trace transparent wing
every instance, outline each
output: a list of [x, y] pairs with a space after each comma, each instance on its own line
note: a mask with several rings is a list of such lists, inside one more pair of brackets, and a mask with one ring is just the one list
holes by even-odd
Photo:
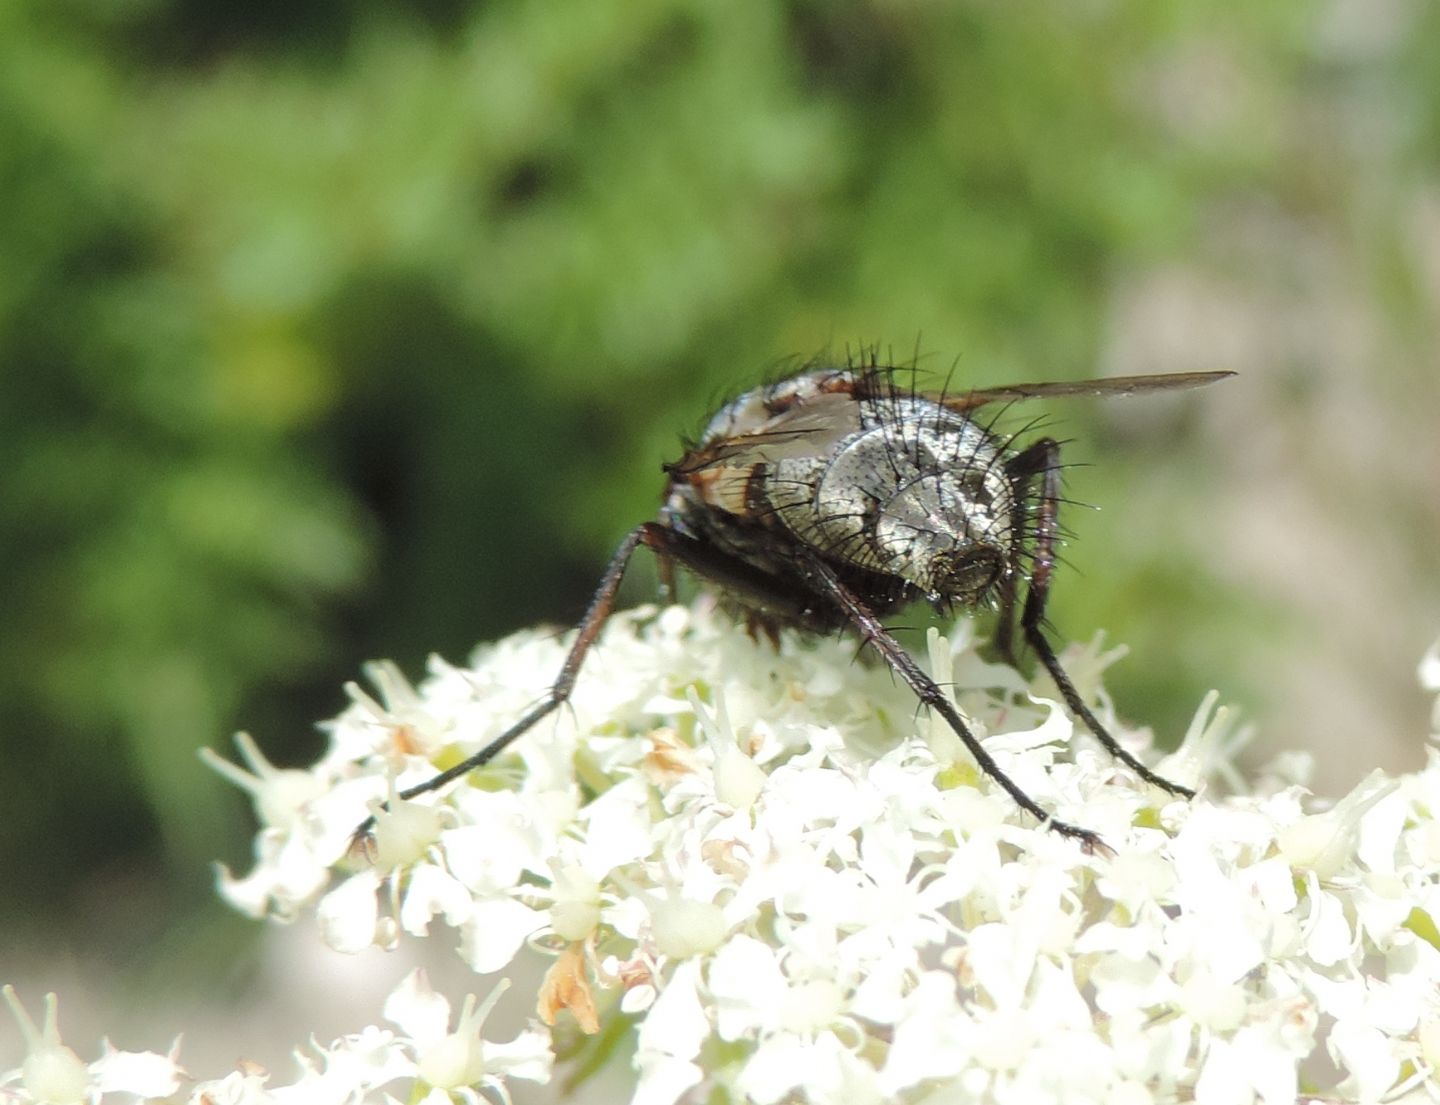
[[964, 412], [997, 401], [1013, 402], [1026, 399], [1077, 396], [1123, 396], [1142, 392], [1185, 389], [1203, 386], [1237, 374], [1231, 371], [1213, 371], [1129, 376], [1073, 381], [1060, 381], [1016, 384], [953, 394], [932, 394], [927, 397], [950, 410]]
[[849, 391], [837, 391], [807, 397], [804, 401], [768, 416], [758, 425], [706, 443], [689, 453], [671, 472], [686, 473], [719, 465], [740, 469], [793, 457], [827, 455], [841, 439], [858, 429], [860, 406]]

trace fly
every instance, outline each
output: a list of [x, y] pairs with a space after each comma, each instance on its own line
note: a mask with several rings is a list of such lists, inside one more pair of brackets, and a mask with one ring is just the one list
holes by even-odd
[[776, 640], [786, 626], [819, 633], [851, 629], [955, 732], [982, 769], [1028, 814], [1091, 851], [1106, 848], [1098, 833], [1052, 817], [1001, 769], [941, 689], [881, 622], [917, 600], [941, 610], [990, 604], [998, 608], [997, 650], [1013, 664], [1016, 631], [1053, 679], [1067, 705], [1111, 755], [1145, 781], [1177, 796], [1193, 798], [1193, 790], [1159, 776], [1119, 744], [1081, 698], [1043, 631], [1059, 540], [1060, 444], [1047, 436], [1019, 448], [975, 418], [975, 411], [992, 403], [1080, 395], [1110, 396], [1198, 387], [1234, 374], [1202, 372], [1009, 385], [948, 394], [905, 387], [898, 370], [873, 363], [865, 367], [806, 372], [748, 391], [718, 411], [680, 460], [663, 466], [668, 479], [659, 516], [632, 529], [611, 557], [557, 677], [542, 701], [476, 754], [400, 794], [405, 799], [433, 791], [485, 764], [568, 700], [587, 654], [612, 611], [626, 566], [642, 545], [657, 555], [665, 588], [672, 593], [676, 564], [720, 591], [753, 632]]

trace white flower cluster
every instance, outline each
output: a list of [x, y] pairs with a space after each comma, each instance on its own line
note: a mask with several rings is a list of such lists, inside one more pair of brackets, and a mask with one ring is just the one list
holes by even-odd
[[[46, 995], [46, 1024], [37, 1030], [10, 985], [2, 991], [25, 1037], [28, 1054], [21, 1068], [0, 1077], [0, 1102], [32, 1105], [84, 1105], [122, 1094], [125, 1100], [200, 1105], [324, 1105], [365, 1102], [387, 1105], [451, 1105], [456, 1098], [473, 1103], [489, 1100], [479, 1091], [492, 1089], [508, 1100], [501, 1075], [548, 1081], [552, 1060], [548, 1040], [530, 1031], [508, 1044], [489, 1043], [479, 1036], [485, 1018], [506, 987], [502, 982], [477, 1009], [473, 996], [466, 999], [455, 1032], [449, 1030], [449, 1001], [432, 990], [421, 970], [407, 976], [385, 1002], [383, 1015], [396, 1029], [370, 1027], [323, 1047], [295, 1051], [300, 1076], [291, 1084], [275, 1085], [266, 1071], [251, 1064], [220, 1079], [196, 1081], [178, 1064], [178, 1040], [168, 1054], [119, 1051], [104, 1041], [101, 1058], [87, 1065], [60, 1039], [56, 995]], [[385, 1091], [399, 1085], [420, 1090], [398, 1099]]]
[[[979, 659], [963, 622], [951, 641], [930, 632], [929, 661], [1002, 768], [1057, 817], [1100, 831], [1114, 853], [1092, 855], [1028, 820], [973, 764], [956, 738], [881, 667], [855, 663], [853, 642], [782, 639], [778, 654], [702, 606], [616, 615], [588, 661], [569, 707], [517, 742], [509, 754], [440, 793], [401, 803], [394, 796], [492, 740], [544, 694], [563, 657], [563, 642], [529, 632], [482, 650], [468, 669], [436, 662], [418, 689], [378, 665], [379, 700], [352, 686], [353, 705], [330, 726], [331, 749], [309, 772], [276, 771], [242, 738], [251, 773], [211, 760], [253, 794], [263, 825], [249, 875], [220, 874], [221, 893], [250, 914], [288, 920], [314, 904], [330, 945], [348, 951], [425, 936], [437, 918], [458, 933], [459, 957], [478, 975], [507, 970], [527, 945], [553, 957], [538, 994], [509, 992], [562, 1034], [577, 1068], [632, 1054], [636, 1105], [703, 1102], [926, 1103], [1168, 1102], [1435, 1101], [1440, 1095], [1440, 752], [1431, 747], [1426, 770], [1394, 780], [1375, 774], [1323, 813], [1306, 803], [1304, 757], [1285, 756], [1252, 794], [1184, 802], [1137, 783], [1073, 725], [1051, 686]], [[371, 1028], [314, 1053], [294, 1086], [276, 1088], [257, 1070], [212, 1083], [186, 1084], [171, 1059], [147, 1057], [176, 1081], [128, 1091], [144, 1099], [202, 1103], [453, 1101], [505, 1094], [504, 1079], [549, 1077], [553, 1034], [535, 1024], [509, 1045], [482, 1041], [479, 1024], [501, 990], [450, 1028], [449, 1006], [412, 975], [385, 1006], [392, 1029]], [[0, 1101], [92, 1100], [105, 1075], [32, 1028], [32, 1059], [0, 1083]], [[1210, 698], [1161, 773], [1188, 784], [1224, 766], [1235, 741]], [[1110, 714], [1099, 679], [1112, 654], [1093, 646], [1064, 656], [1079, 689]], [[66, 1098], [37, 1090], [39, 1054], [58, 1048], [70, 1056]], [[1421, 681], [1440, 694], [1440, 644], [1421, 665]], [[379, 815], [369, 848], [354, 848], [352, 831], [372, 811]], [[1118, 737], [1143, 753], [1147, 738], [1116, 727]]]

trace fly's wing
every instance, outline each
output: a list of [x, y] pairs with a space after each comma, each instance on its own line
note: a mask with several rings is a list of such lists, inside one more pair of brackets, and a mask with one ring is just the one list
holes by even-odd
[[723, 434], [707, 438], [670, 469], [674, 473], [687, 474], [718, 465], [749, 470], [755, 465], [796, 457], [828, 455], [845, 436], [859, 429], [860, 407], [851, 392], [833, 391], [808, 396], [778, 411], [758, 411], [744, 408], [733, 418]]
[[965, 412], [998, 401], [1012, 402], [1027, 399], [1078, 396], [1124, 396], [1143, 392], [1186, 389], [1206, 385], [1236, 374], [1231, 371], [1214, 371], [1130, 376], [1074, 381], [1061, 381], [1017, 384], [952, 394], [928, 396], [936, 403], [952, 411]]
[[760, 472], [782, 461], [809, 461], [817, 466], [834, 451], [840, 441], [860, 427], [860, 405], [848, 391], [836, 391], [805, 395], [804, 400], [774, 411], [743, 396], [726, 419], [721, 430], [706, 438], [674, 465], [666, 466], [673, 485], [685, 485], [701, 503], [742, 517], [753, 513], [752, 482]]

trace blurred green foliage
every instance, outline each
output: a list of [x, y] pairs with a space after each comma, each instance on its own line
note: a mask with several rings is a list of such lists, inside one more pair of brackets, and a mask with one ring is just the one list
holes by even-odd
[[[27, 873], [4, 912], [53, 918], [67, 893], [92, 892], [118, 871], [168, 864], [186, 901], [208, 894], [204, 862], [218, 854], [244, 865], [236, 810], [193, 753], [245, 725], [283, 762], [314, 752], [305, 721], [332, 713], [363, 658], [392, 656], [414, 673], [431, 649], [459, 658], [474, 642], [535, 621], [574, 619], [611, 544], [655, 507], [661, 462], [718, 398], [747, 386], [781, 359], [870, 344], [977, 383], [1095, 374], [1115, 274], [1184, 257], [1207, 234], [1206, 212], [1255, 191], [1340, 227], [1377, 219], [1388, 242], [1382, 195], [1354, 199], [1315, 148], [1295, 142], [1297, 110], [1357, 81], [1405, 133], [1390, 145], [1422, 165], [1440, 145], [1440, 26], [1433, 9], [1380, 66], [1324, 47], [1319, 8], [1294, 0], [1218, 9], [1199, 0], [985, 3], [627, 0], [208, 5], [194, 0], [16, 0], [0, 7], [0, 694], [8, 830], [0, 838], [0, 868]], [[1200, 603], [1217, 631], [1201, 655], [1216, 659], [1234, 609], [1160, 533], [1138, 538], [1073, 517], [1087, 585], [1058, 589], [1057, 622], [1083, 635], [1099, 624], [1138, 634], [1157, 605]], [[1169, 698], [1156, 717], [1183, 718], [1212, 677], [1179, 660], [1171, 618], [1143, 646]], [[1143, 463], [1167, 462], [1189, 423], [1177, 412], [1104, 476], [1122, 483]], [[1193, 87], [1175, 74], [1199, 57], [1225, 63]], [[1085, 473], [1077, 497], [1109, 503], [1118, 490]], [[1064, 427], [1082, 440], [1099, 413], [1067, 407]], [[1404, 266], [1378, 264], [1406, 300]]]

